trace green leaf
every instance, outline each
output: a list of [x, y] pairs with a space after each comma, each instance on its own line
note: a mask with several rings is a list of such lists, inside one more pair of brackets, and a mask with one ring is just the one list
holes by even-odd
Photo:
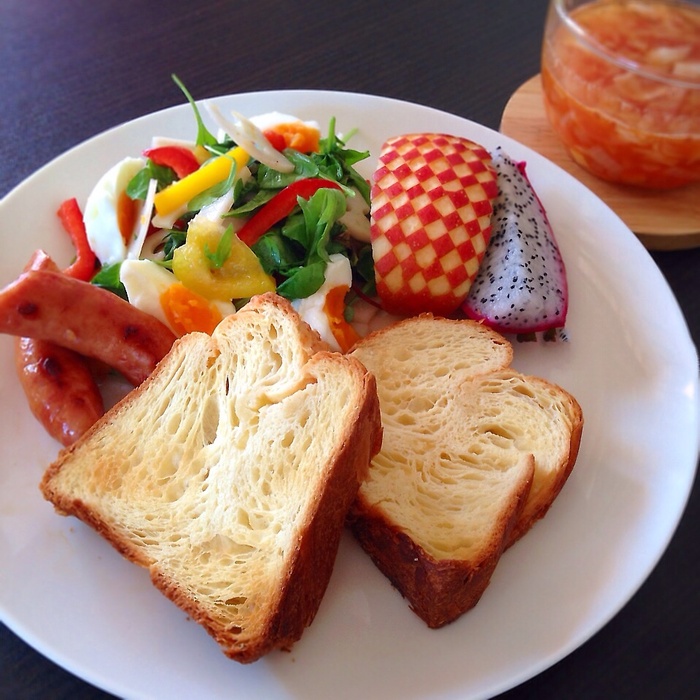
[[300, 179], [308, 177], [317, 177], [319, 174], [318, 168], [313, 159], [309, 156], [290, 149], [286, 149], [283, 154], [294, 164], [294, 170], [289, 173], [282, 173], [271, 168], [263, 164], [259, 165], [256, 176], [256, 180], [260, 189], [264, 189], [279, 190]]
[[351, 258], [351, 263], [355, 277], [360, 279], [362, 292], [369, 296], [376, 296], [376, 289], [374, 265], [371, 244], [367, 243], [362, 246], [355, 254], [354, 259]]
[[369, 151], [359, 151], [352, 149], [342, 149], [342, 160], [346, 166], [354, 166], [355, 163], [363, 161], [369, 157]]
[[303, 264], [305, 257], [305, 250], [300, 250], [278, 230], [273, 229], [262, 236], [251, 248], [260, 261], [263, 268], [267, 274], [279, 274], [286, 277], [289, 271]]
[[124, 299], [128, 300], [125, 287], [120, 280], [120, 271], [121, 263], [113, 263], [115, 264], [103, 265], [93, 277], [91, 281], [92, 284], [112, 292]]
[[346, 212], [346, 200], [344, 194], [339, 190], [324, 188], [319, 190], [308, 200], [298, 199], [298, 203], [303, 213], [307, 239], [307, 260], [320, 259], [327, 262], [329, 257], [328, 248], [334, 224]]
[[294, 166], [294, 173], [297, 177], [295, 179], [314, 177], [318, 177], [320, 173], [318, 165], [318, 154], [314, 153], [308, 154], [301, 153], [292, 149], [285, 149], [284, 153], [287, 158]]
[[196, 143], [203, 146], [216, 146], [217, 140], [208, 130], [204, 124], [197, 106], [192, 96], [177, 75], [173, 74], [171, 76], [173, 80], [183, 93], [193, 109], [198, 129]]
[[169, 167], [157, 165], [148, 159], [146, 165], [127, 183], [126, 193], [130, 198], [134, 200], [138, 199], [143, 200], [146, 198], [149, 185], [151, 179], [155, 179], [158, 183], [158, 191], [171, 184], [176, 178], [175, 172]]
[[287, 218], [283, 225], [266, 233], [252, 247], [266, 272], [284, 280], [278, 287], [278, 293], [291, 299], [305, 298], [318, 290], [324, 281], [327, 262], [331, 254], [337, 252], [348, 254], [346, 246], [334, 237], [340, 229], [336, 220], [345, 213], [346, 201], [341, 191], [324, 188], [319, 190], [308, 201], [298, 197], [299, 209]]
[[336, 253], [340, 253], [344, 254], [349, 258], [347, 245], [336, 237], [335, 236], [335, 226], [334, 229], [333, 234], [326, 246], [326, 250], [329, 256]]
[[299, 210], [288, 217], [282, 227], [266, 233], [253, 247], [266, 272], [285, 279], [278, 287], [278, 293], [290, 299], [306, 298], [319, 289], [325, 278], [325, 270], [330, 254], [334, 252], [347, 252], [345, 246], [334, 239], [334, 233], [338, 230], [337, 219], [345, 213], [346, 201], [342, 191], [324, 188], [319, 190], [308, 200], [297, 198]]
[[163, 245], [164, 261], [171, 261], [174, 253], [175, 249], [186, 243], [186, 231], [182, 231], [173, 229], [163, 238]]
[[209, 246], [205, 244], [204, 249], [204, 253], [209, 262], [210, 269], [220, 269], [229, 257], [231, 253], [233, 237], [233, 227], [229, 226], [221, 237], [214, 252], [210, 251]]
[[338, 141], [335, 129], [336, 123], [336, 118], [332, 117], [329, 122], [329, 125], [326, 137], [321, 139], [319, 143], [321, 153], [327, 153], [337, 148]]
[[352, 167], [357, 163], [369, 157], [369, 152], [346, 149], [344, 141], [337, 137], [335, 130], [335, 118], [331, 118], [327, 136], [320, 141], [320, 152], [323, 162], [323, 173], [340, 172], [337, 180], [343, 184], [355, 187], [360, 193], [368, 204], [370, 203], [370, 187], [366, 180]]
[[144, 167], [135, 175], [132, 178], [127, 185], [126, 190], [127, 196], [134, 200], [145, 200], [151, 177], [148, 167]]
[[303, 248], [305, 256], [308, 248], [311, 246], [313, 238], [309, 236], [305, 218], [302, 211], [298, 210], [287, 217], [281, 228], [282, 234], [288, 239], [296, 242]]
[[229, 151], [236, 145], [230, 138], [226, 138], [224, 141], [211, 144], [205, 144], [204, 148], [215, 157], [217, 156], [226, 154]]
[[[225, 216], [246, 216], [252, 213], [273, 198], [278, 193], [273, 190], [266, 190], [260, 189], [249, 199], [242, 204], [231, 209]], [[239, 179], [236, 184], [241, 181]]]
[[298, 268], [292, 272], [288, 278], [278, 286], [277, 293], [289, 299], [299, 299], [308, 297], [319, 289], [324, 282], [326, 263], [320, 260], [311, 264]]

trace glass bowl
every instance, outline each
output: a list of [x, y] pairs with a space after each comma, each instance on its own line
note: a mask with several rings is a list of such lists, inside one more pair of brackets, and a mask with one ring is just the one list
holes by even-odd
[[550, 0], [543, 42], [541, 71], [545, 110], [553, 129], [578, 164], [598, 177], [609, 181], [642, 187], [668, 189], [700, 181], [700, 5], [659, 0]]

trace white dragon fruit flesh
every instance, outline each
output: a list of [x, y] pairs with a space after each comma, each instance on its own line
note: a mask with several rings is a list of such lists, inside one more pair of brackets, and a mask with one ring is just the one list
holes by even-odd
[[516, 334], [528, 334], [564, 328], [568, 306], [568, 293], [565, 266], [545, 211], [525, 173], [524, 164], [515, 162], [499, 147], [493, 154], [493, 163], [496, 169], [499, 195], [495, 202], [492, 219], [493, 232], [483, 260], [463, 306], [464, 313], [471, 318], [479, 320], [501, 333]]

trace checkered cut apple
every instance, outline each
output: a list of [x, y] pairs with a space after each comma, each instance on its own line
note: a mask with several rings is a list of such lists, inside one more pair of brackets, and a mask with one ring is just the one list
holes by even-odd
[[498, 189], [490, 154], [485, 148], [467, 139], [451, 135], [423, 133], [392, 137], [384, 143], [372, 181], [371, 234], [377, 289], [383, 307], [391, 313], [409, 315], [425, 312], [447, 316], [456, 311], [464, 300], [481, 263], [491, 234], [491, 216]]

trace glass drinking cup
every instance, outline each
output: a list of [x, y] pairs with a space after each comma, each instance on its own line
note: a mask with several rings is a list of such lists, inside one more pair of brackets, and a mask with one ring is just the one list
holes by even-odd
[[543, 42], [541, 72], [545, 109], [553, 129], [567, 148], [574, 161], [593, 174], [608, 181], [643, 187], [666, 189], [700, 181], [700, 4], [659, 0], [550, 0]]

